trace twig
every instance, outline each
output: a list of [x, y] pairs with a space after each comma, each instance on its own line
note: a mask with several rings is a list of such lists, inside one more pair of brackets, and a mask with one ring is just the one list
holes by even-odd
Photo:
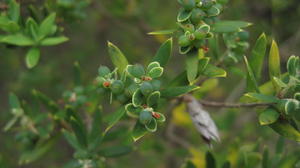
[[215, 107], [219, 107], [234, 108], [250, 107], [267, 106], [274, 104], [275, 103], [232, 103], [216, 102], [203, 100], [199, 100], [200, 103], [205, 106]]

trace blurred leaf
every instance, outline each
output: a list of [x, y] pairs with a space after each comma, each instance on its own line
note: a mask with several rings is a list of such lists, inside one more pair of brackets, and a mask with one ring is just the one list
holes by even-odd
[[95, 150], [95, 148], [99, 147], [99, 145], [102, 139], [102, 121], [102, 107], [98, 107], [94, 112], [93, 117], [92, 127], [90, 132], [89, 135], [89, 148], [92, 148], [90, 149]]
[[9, 103], [11, 108], [21, 108], [20, 102], [18, 98], [14, 93], [10, 93], [9, 96]]
[[246, 87], [250, 88], [254, 88], [257, 93], [260, 93], [258, 86], [258, 84], [254, 75], [253, 69], [251, 68], [249, 64], [246, 56], [244, 56], [244, 60], [247, 68], [249, 80], [249, 83], [247, 80], [247, 84], [248, 84], [250, 85]]
[[253, 24], [247, 22], [241, 21], [230, 21], [226, 20], [228, 21], [223, 20], [225, 21], [220, 21], [215, 23], [214, 25], [213, 23], [212, 31], [218, 33], [226, 33], [237, 32], [242, 28], [248, 27], [249, 26]]
[[19, 164], [27, 164], [32, 162], [40, 158], [46, 153], [53, 148], [54, 145], [57, 139], [57, 137], [54, 137], [44, 142], [42, 142], [35, 146], [34, 149], [27, 151], [26, 151], [20, 155]]
[[152, 69], [151, 69], [149, 73], [147, 74], [152, 78], [156, 78], [160, 77], [163, 73], [164, 69], [161, 67], [156, 67]]
[[288, 139], [293, 140], [299, 142], [300, 142], [300, 132], [297, 130], [292, 126], [291, 126], [289, 122], [285, 120], [278, 120], [278, 121], [270, 125], [271, 128], [279, 134], [284, 137]]
[[108, 122], [108, 125], [104, 132], [105, 133], [111, 128], [122, 118], [125, 113], [126, 112], [124, 107], [120, 107], [117, 111], [111, 114], [106, 118], [105, 119], [106, 122]]
[[271, 103], [275, 103], [279, 101], [280, 100], [276, 97], [274, 96], [264, 95], [266, 94], [252, 93], [249, 93], [245, 94], [245, 95], [254, 99], [260, 102]]
[[140, 139], [142, 137], [148, 132], [144, 125], [142, 124], [138, 121], [137, 121], [133, 129], [132, 133], [132, 137], [134, 141], [136, 141]]
[[63, 36], [59, 36], [57, 37], [53, 37], [45, 38], [45, 39], [41, 41], [41, 45], [44, 46], [48, 46], [57, 45], [65, 42], [69, 40], [67, 37]]
[[223, 164], [222, 168], [231, 168], [231, 165], [229, 161], [227, 161]]
[[279, 137], [276, 144], [276, 153], [278, 154], [282, 154], [284, 150], [285, 145], [285, 141], [284, 137], [280, 136]]
[[[249, 64], [251, 68], [253, 71], [254, 76], [257, 82], [259, 82], [261, 78], [262, 69], [263, 65], [264, 58], [266, 53], [267, 41], [266, 36], [263, 32], [257, 40], [251, 52], [251, 57], [249, 60]], [[250, 84], [251, 80], [251, 79], [248, 73], [247, 80], [247, 86], [249, 86], [248, 91], [251, 91], [255, 89], [256, 88], [251, 88], [252, 85]]]
[[129, 153], [133, 150], [132, 146], [120, 145], [117, 146], [107, 147], [103, 149], [100, 150], [99, 153], [101, 156], [106, 157], [117, 157], [128, 154]]
[[192, 84], [196, 78], [198, 73], [198, 66], [199, 62], [198, 60], [198, 56], [197, 52], [191, 52], [187, 54], [186, 61], [186, 65], [187, 77], [190, 84]]
[[259, 114], [259, 121], [261, 125], [268, 125], [273, 123], [277, 121], [280, 115], [277, 111], [271, 108], [269, 108], [265, 110]]
[[148, 35], [163, 35], [172, 34], [177, 30], [175, 29], [169, 29], [167, 30], [162, 30], [150, 32], [149, 31]]
[[29, 37], [19, 33], [18, 34], [2, 36], [0, 36], [0, 42], [1, 42], [13, 45], [22, 46], [30, 46], [34, 45], [34, 41]]
[[9, 5], [8, 16], [9, 18], [15, 22], [18, 22], [19, 21], [20, 13], [20, 4], [18, 3], [14, 0], [10, 0], [8, 4]]
[[206, 151], [206, 158], [205, 156], [206, 164], [206, 168], [216, 168], [216, 162], [214, 156], [212, 154], [211, 152], [210, 154], [209, 150], [207, 153]]
[[28, 68], [32, 68], [36, 66], [39, 61], [40, 56], [40, 52], [39, 48], [32, 48], [27, 52], [26, 57], [26, 64]]
[[126, 68], [127, 71], [129, 75], [132, 75], [130, 76], [137, 78], [141, 78], [144, 74], [145, 76], [145, 72], [144, 67], [138, 64], [134, 65], [128, 65]]
[[80, 66], [78, 62], [75, 62], [74, 65], [74, 82], [76, 86], [80, 86], [82, 82], [81, 79], [81, 70]]
[[203, 75], [207, 76], [208, 77], [214, 78], [217, 77], [226, 77], [227, 75], [226, 71], [223, 69], [210, 64], [208, 64], [205, 69], [203, 73]]
[[262, 168], [269, 168], [269, 164], [270, 166], [269, 161], [269, 152], [267, 147], [264, 147], [263, 156], [262, 164]]
[[110, 56], [112, 63], [117, 67], [120, 74], [124, 73], [123, 72], [126, 68], [128, 64], [128, 62], [126, 58], [122, 52], [121, 52], [119, 48], [110, 42], [108, 42], [108, 52]]
[[62, 132], [64, 136], [67, 141], [73, 148], [77, 150], [81, 150], [83, 149], [81, 145], [80, 145], [76, 139], [76, 137], [74, 136], [75, 135], [65, 130], [62, 130]]
[[269, 71], [270, 79], [273, 79], [273, 77], [280, 77], [281, 73], [280, 66], [280, 59], [279, 50], [276, 42], [273, 39], [270, 51], [269, 60]]
[[55, 101], [54, 101], [47, 96], [40, 92], [36, 90], [33, 90], [32, 92], [35, 97], [41, 102], [53, 113], [57, 113], [59, 110], [59, 108]]
[[192, 161], [188, 160], [184, 163], [185, 164], [180, 167], [181, 168], [197, 168], [196, 165], [194, 165]]
[[44, 19], [40, 25], [39, 29], [39, 33], [40, 39], [41, 39], [47, 36], [52, 33], [53, 29], [53, 26], [55, 26], [55, 22], [56, 14], [54, 13], [52, 13]]
[[73, 117], [71, 117], [69, 123], [70, 121], [70, 123], [75, 134], [77, 140], [80, 145], [84, 148], [86, 148], [88, 144], [87, 139], [86, 131], [84, 127], [84, 125], [83, 125], [77, 120]]
[[171, 56], [172, 52], [173, 41], [171, 37], [170, 39], [166, 40], [160, 47], [156, 53], [155, 57], [152, 60], [152, 62], [156, 61], [159, 62], [162, 67], [165, 67], [169, 60]]
[[190, 85], [192, 86], [186, 86], [172, 87], [164, 89], [161, 92], [161, 97], [168, 98], [172, 98], [183, 95], [184, 94], [188, 93], [195, 90], [199, 88], [200, 87], [196, 86]]

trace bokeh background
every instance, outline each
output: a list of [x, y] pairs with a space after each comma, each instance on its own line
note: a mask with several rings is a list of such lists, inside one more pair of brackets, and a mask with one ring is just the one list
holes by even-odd
[[[29, 70], [25, 67], [24, 60], [25, 50], [21, 48], [8, 48], [4, 45], [0, 44], [0, 129], [11, 118], [8, 107], [8, 95], [11, 90], [21, 97], [30, 101], [30, 93], [33, 88], [43, 91], [53, 98], [58, 98], [64, 90], [72, 88], [73, 64], [77, 60], [82, 67], [84, 80], [87, 84], [92, 81], [97, 73], [99, 65], [111, 65], [106, 48], [107, 41], [111, 41], [118, 46], [132, 63], [147, 63], [155, 53], [160, 44], [169, 37], [165, 36], [148, 36], [147, 32], [164, 29], [174, 28], [177, 13], [179, 6], [176, 0], [95, 0], [84, 11], [85, 15], [83, 19], [64, 24], [64, 32], [72, 40], [59, 46], [43, 48], [41, 62], [36, 68]], [[230, 0], [221, 18], [230, 20], [244, 20], [250, 22], [254, 25], [246, 29], [250, 32], [250, 44], [254, 44], [255, 39], [263, 32], [267, 34], [269, 39], [274, 38], [278, 42], [284, 64], [288, 56], [300, 54], [300, 0]], [[128, 155], [119, 158], [107, 159], [108, 167], [116, 168], [149, 167], [179, 167], [185, 158], [191, 157], [198, 166], [203, 165], [205, 152], [208, 148], [204, 143], [181, 106], [172, 111], [173, 116], [172, 120], [175, 124], [176, 133], [192, 146], [188, 151], [166, 137], [166, 127], [162, 126], [157, 133], [147, 136], [137, 143], [135, 151]], [[221, 132], [222, 142], [214, 145], [214, 149], [217, 158], [228, 158], [232, 160], [237, 159], [238, 151], [242, 148], [248, 148], [260, 142], [260, 148], [265, 145], [269, 147], [271, 151], [275, 151], [278, 137], [270, 128], [259, 126], [255, 111], [251, 109], [226, 109], [208, 108], [216, 122]], [[0, 161], [4, 167], [56, 168], [61, 167], [72, 157], [72, 150], [63, 140], [40, 160], [27, 166], [19, 166], [17, 163], [20, 147], [15, 141], [13, 133], [0, 131]], [[226, 79], [214, 79], [206, 83], [199, 96], [210, 100], [221, 101], [236, 101], [243, 92], [245, 83], [243, 76], [236, 76], [233, 69]], [[178, 54], [177, 46], [174, 46], [173, 56], [166, 73], [170, 78], [176, 75], [184, 68], [182, 62], [183, 56]], [[285, 140], [285, 155], [300, 155], [300, 144]], [[119, 127], [114, 130], [117, 136], [123, 136], [124, 128]], [[243, 63], [239, 63], [236, 67], [244, 69]], [[282, 70], [286, 71], [283, 65]]]

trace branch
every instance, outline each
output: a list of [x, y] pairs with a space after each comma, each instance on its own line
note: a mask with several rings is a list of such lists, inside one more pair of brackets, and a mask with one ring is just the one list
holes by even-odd
[[252, 107], [264, 106], [268, 106], [273, 104], [275, 103], [229, 103], [219, 102], [215, 102], [203, 100], [199, 100], [200, 103], [205, 106], [214, 107], [218, 107], [235, 108]]

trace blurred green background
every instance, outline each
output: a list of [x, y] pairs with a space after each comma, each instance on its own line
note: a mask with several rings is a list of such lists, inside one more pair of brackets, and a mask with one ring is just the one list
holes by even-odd
[[[8, 48], [4, 45], [0, 44], [0, 105], [0, 127], [1, 129], [10, 117], [8, 106], [8, 95], [11, 90], [21, 97], [30, 101], [30, 93], [33, 88], [43, 91], [53, 98], [58, 98], [64, 90], [72, 88], [73, 62], [78, 61], [82, 68], [84, 81], [89, 84], [94, 78], [100, 65], [111, 65], [106, 48], [107, 41], [111, 41], [121, 49], [131, 63], [147, 63], [155, 53], [160, 44], [169, 37], [161, 36], [148, 36], [147, 32], [164, 29], [174, 28], [177, 13], [179, 6], [176, 0], [95, 0], [85, 11], [86, 16], [82, 20], [64, 24], [64, 31], [71, 41], [58, 46], [43, 48], [41, 62], [36, 68], [29, 70], [25, 67], [24, 60], [25, 50], [21, 48]], [[273, 37], [278, 42], [283, 60], [287, 60], [288, 56], [300, 53], [300, 0], [229, 0], [229, 4], [221, 17], [230, 20], [245, 20], [254, 24], [247, 29], [251, 34], [250, 44], [254, 43], [255, 39], [264, 31], [269, 38]], [[163, 125], [157, 133], [144, 137], [136, 146], [137, 150], [123, 157], [107, 160], [108, 166], [113, 168], [152, 167], [179, 167], [186, 157], [191, 157], [198, 166], [203, 165], [205, 152], [208, 149], [186, 115], [179, 106], [173, 113], [173, 119], [176, 124], [176, 132], [193, 146], [189, 151], [171, 142], [166, 136], [166, 129]], [[222, 109], [208, 108], [219, 127], [221, 134], [222, 142], [215, 145], [213, 150], [217, 158], [221, 160], [230, 159], [234, 161], [238, 156], [238, 151], [242, 148], [246, 149], [256, 145], [260, 141], [259, 152], [265, 144], [271, 151], [275, 151], [278, 137], [270, 128], [259, 126], [255, 111], [251, 109], [238, 110], [234, 109]], [[72, 156], [72, 150], [63, 140], [50, 152], [40, 160], [27, 166], [18, 166], [17, 161], [19, 154], [19, 146], [15, 141], [13, 132], [5, 133], [0, 130], [0, 160], [5, 167], [52, 168], [62, 167]], [[229, 71], [228, 78], [219, 80], [215, 79], [210, 82], [200, 96], [210, 100], [221, 101], [236, 101], [243, 92], [244, 78], [240, 76], [234, 76], [234, 72]], [[167, 69], [166, 76], [173, 77], [183, 69], [182, 64], [183, 56], [178, 54], [177, 46], [175, 46], [171, 62]], [[285, 140], [285, 155], [300, 156], [299, 144]], [[113, 130], [119, 137], [124, 136], [128, 131], [120, 126]], [[243, 68], [243, 63], [239, 63], [238, 67]], [[281, 67], [284, 72], [286, 67]]]

